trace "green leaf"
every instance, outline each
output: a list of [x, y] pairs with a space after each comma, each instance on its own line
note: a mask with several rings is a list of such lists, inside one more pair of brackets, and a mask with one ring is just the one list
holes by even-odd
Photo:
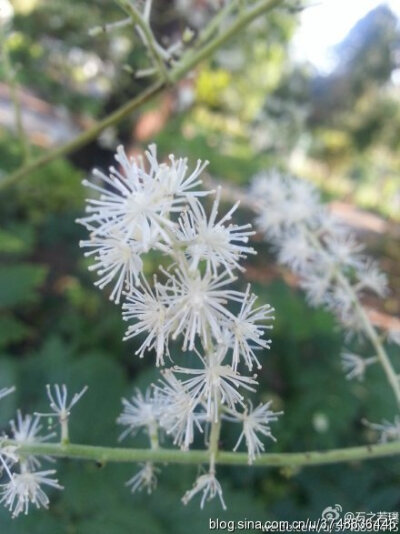
[[9, 307], [34, 302], [38, 297], [38, 289], [41, 285], [46, 277], [47, 271], [46, 267], [32, 264], [24, 263], [26, 264], [6, 265], [0, 267], [0, 308]]
[[[17, 385], [17, 380], [16, 367], [14, 361], [10, 358], [1, 355], [0, 360], [0, 389]], [[0, 414], [0, 427], [4, 427], [10, 419], [14, 417], [17, 403], [17, 395], [15, 392], [1, 399]]]
[[26, 225], [14, 225], [13, 227], [6, 230], [0, 228], [0, 249], [3, 254], [10, 254], [17, 255], [28, 254], [32, 250], [34, 235], [33, 227]]
[[18, 342], [22, 340], [28, 336], [30, 332], [30, 328], [22, 322], [16, 318], [11, 315], [2, 315], [0, 318], [0, 348], [3, 348], [12, 343]]

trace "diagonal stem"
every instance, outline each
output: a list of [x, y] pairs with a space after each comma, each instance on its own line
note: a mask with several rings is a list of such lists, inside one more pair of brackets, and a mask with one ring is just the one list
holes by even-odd
[[[365, 333], [376, 352], [378, 360], [382, 367], [388, 381], [392, 389], [398, 405], [400, 406], [400, 382], [398, 377], [386, 352], [382, 342], [375, 328], [372, 324], [354, 289], [340, 269], [335, 269], [333, 276], [346, 293], [350, 296], [355, 308], [355, 310], [362, 324]], [[303, 226], [303, 231], [312, 243], [321, 253], [326, 253], [317, 237], [312, 231]]]
[[[53, 149], [13, 172], [0, 181], [0, 190], [15, 184], [34, 171], [41, 168], [57, 158], [68, 154], [78, 149], [93, 140], [104, 130], [108, 127], [116, 124], [147, 102], [152, 99], [168, 86], [164, 81], [157, 81], [146, 90], [88, 129], [67, 143]], [[233, 23], [225, 30], [198, 50], [188, 50], [179, 63], [169, 71], [169, 79], [171, 83], [175, 83], [181, 79], [203, 60], [209, 57], [219, 48], [258, 17], [282, 3], [285, 0], [262, 0], [253, 7], [240, 13]]]

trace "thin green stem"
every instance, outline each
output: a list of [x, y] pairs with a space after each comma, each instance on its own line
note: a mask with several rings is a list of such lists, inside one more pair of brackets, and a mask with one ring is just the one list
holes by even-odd
[[7, 46], [5, 42], [5, 37], [2, 32], [1, 36], [2, 52], [2, 57], [5, 75], [9, 88], [14, 110], [16, 132], [21, 146], [23, 156], [23, 160], [25, 163], [29, 160], [30, 152], [29, 142], [24, 129], [22, 116], [22, 112], [18, 86], [14, 69], [12, 65]]
[[133, 4], [128, 0], [116, 0], [117, 2], [129, 15], [136, 26], [142, 39], [148, 47], [148, 49], [161, 76], [164, 81], [168, 81], [169, 75], [163, 58], [158, 51], [160, 47], [157, 43], [149, 24], [142, 16]]
[[[400, 381], [393, 367], [380, 338], [375, 328], [372, 324], [364, 308], [361, 303], [357, 294], [347, 278], [340, 269], [335, 269], [333, 276], [337, 282], [350, 297], [354, 305], [355, 310], [360, 320], [364, 330], [368, 338], [375, 350], [378, 360], [384, 370], [387, 379], [392, 389], [398, 405], [400, 406]], [[304, 226], [303, 230], [315, 247], [322, 253], [326, 253], [321, 244], [318, 238], [314, 233]]]
[[156, 422], [151, 423], [153, 424], [149, 424], [148, 430], [151, 449], [156, 451], [159, 447], [158, 426]]
[[380, 338], [375, 328], [372, 324], [365, 309], [360, 302], [358, 296], [345, 276], [339, 270], [335, 275], [337, 280], [352, 298], [355, 308], [363, 326], [365, 332], [376, 352], [378, 360], [380, 363], [384, 371], [395, 396], [397, 403], [400, 408], [400, 382], [398, 377], [387, 354]]
[[213, 36], [216, 33], [221, 29], [221, 25], [224, 20], [237, 8], [238, 4], [238, 0], [231, 0], [216, 14], [207, 26], [200, 34], [195, 44], [197, 48], [209, 41]]
[[[0, 190], [17, 183], [32, 172], [41, 168], [57, 158], [68, 154], [78, 149], [93, 140], [104, 130], [108, 127], [116, 124], [131, 113], [160, 93], [167, 85], [165, 81], [157, 81], [146, 90], [88, 129], [67, 143], [53, 149], [18, 169], [0, 181]], [[208, 57], [231, 38], [258, 17], [282, 3], [285, 0], [262, 0], [253, 7], [241, 13], [232, 24], [204, 46], [198, 50], [188, 50], [177, 65], [169, 71], [169, 81], [175, 83], [182, 78], [199, 63]]]
[[190, 49], [185, 55], [180, 62], [170, 73], [169, 80], [173, 83], [180, 79], [195, 66], [203, 60], [209, 57], [227, 41], [258, 17], [282, 3], [284, 0], [261, 0], [259, 3], [245, 11], [241, 11], [238, 17], [234, 20], [230, 26], [211, 40], [198, 50]]
[[26, 165], [20, 168], [0, 181], [0, 190], [17, 183], [20, 179], [41, 168], [58, 158], [66, 155], [80, 148], [94, 139], [103, 131], [107, 128], [116, 124], [142, 105], [153, 98], [163, 90], [164, 86], [163, 82], [156, 82], [143, 92], [108, 116], [67, 143], [56, 148], [31, 161]]
[[[221, 429], [221, 418], [219, 402], [218, 403], [218, 407], [217, 420], [215, 420], [215, 414], [213, 414], [213, 419], [211, 423], [211, 429], [209, 441], [209, 446], [208, 450], [209, 454], [209, 465], [210, 473], [215, 474], [215, 466], [217, 461], [217, 457], [219, 452], [219, 441]], [[219, 456], [218, 459], [219, 462]]]
[[[1, 446], [17, 446], [20, 454], [29, 455], [41, 455], [62, 458], [77, 459], [102, 463], [113, 462], [125, 463], [144, 462], [149, 461], [159, 463], [196, 464], [209, 462], [209, 452], [205, 450], [192, 450], [184, 452], [180, 450], [159, 448], [155, 450], [144, 449], [117, 448], [75, 444], [69, 444], [33, 443], [21, 445], [11, 440], [3, 440]], [[286, 466], [299, 467], [368, 460], [400, 455], [400, 441], [322, 451], [312, 451], [293, 453], [270, 453], [262, 454], [256, 458], [253, 465], [261, 467], [282, 467]], [[248, 466], [248, 453], [227, 452], [219, 451], [218, 456], [218, 463], [228, 465], [239, 465]]]
[[69, 437], [68, 414], [64, 417], [60, 418], [61, 432], [61, 436], [60, 440], [62, 445], [68, 445], [69, 443]]

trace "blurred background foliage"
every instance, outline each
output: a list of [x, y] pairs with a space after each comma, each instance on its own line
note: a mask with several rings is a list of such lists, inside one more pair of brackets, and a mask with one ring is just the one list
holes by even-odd
[[[300, 16], [296, 10], [280, 9], [256, 22], [186, 80], [66, 159], [58, 160], [36, 172], [12, 189], [2, 192], [0, 243], [0, 387], [15, 384], [18, 393], [1, 402], [0, 422], [4, 429], [18, 406], [28, 413], [45, 408], [45, 383], [67, 383], [73, 392], [88, 383], [89, 389], [72, 418], [72, 438], [77, 442], [114, 445], [119, 437], [115, 422], [120, 409], [120, 399], [154, 379], [154, 359], [149, 355], [143, 361], [134, 356], [135, 342], [121, 342], [124, 327], [118, 309], [96, 288], [77, 244], [84, 234], [74, 221], [83, 211], [83, 189], [79, 181], [95, 166], [106, 170], [116, 145], [122, 142], [135, 154], [151, 141], [158, 142], [160, 155], [185, 155], [194, 163], [197, 158], [209, 159], [211, 176], [243, 187], [256, 172], [273, 166], [296, 172], [320, 186], [327, 200], [339, 199], [384, 217], [386, 234], [363, 233], [369, 249], [389, 272], [393, 293], [385, 302], [375, 303], [383, 314], [398, 314], [400, 289], [398, 228], [400, 196], [399, 22], [387, 6], [380, 6], [358, 22], [337, 49], [338, 61], [331, 73], [321, 76], [311, 65], [295, 63], [288, 50]], [[60, 479], [66, 491], [52, 495], [51, 512], [36, 512], [13, 521], [4, 510], [0, 510], [0, 531], [9, 534], [102, 534], [187, 532], [189, 523], [192, 534], [207, 532], [209, 517], [231, 519], [300, 519], [319, 516], [324, 507], [340, 503], [345, 511], [399, 510], [399, 461], [388, 460], [304, 469], [220, 468], [228, 512], [222, 512], [216, 502], [200, 513], [197, 502], [184, 508], [179, 499], [192, 484], [198, 468], [185, 466], [162, 467], [158, 489], [151, 495], [131, 495], [123, 483], [133, 475], [136, 466], [60, 463]], [[88, 28], [118, 19], [120, 12], [111, 0], [52, 0], [13, 0], [14, 14], [3, 42], [17, 71], [25, 129], [34, 155], [72, 137], [77, 132], [142, 90], [150, 82], [135, 78], [135, 72], [147, 65], [144, 51], [129, 29], [90, 38]], [[368, 369], [366, 383], [347, 383], [338, 362], [343, 340], [329, 313], [310, 309], [288, 273], [273, 264], [273, 255], [260, 240], [256, 243], [259, 254], [248, 265], [247, 275], [261, 301], [271, 303], [277, 310], [272, 349], [260, 358], [266, 362], [259, 376], [261, 400], [274, 399], [274, 408], [286, 413], [274, 427], [277, 444], [268, 444], [269, 451], [298, 451], [360, 444], [377, 439], [360, 422], [364, 416], [372, 421], [391, 418], [395, 408], [380, 369]], [[154, 25], [160, 40], [173, 39], [188, 25], [195, 30], [213, 13], [205, 1], [155, 2]], [[1, 65], [0, 104], [1, 113], [0, 146], [1, 173], [6, 174], [21, 163], [21, 145], [15, 134], [12, 109]], [[227, 428], [220, 446], [232, 448], [238, 430]], [[146, 268], [150, 273], [158, 264], [149, 257]], [[252, 216], [244, 210], [239, 216], [244, 222]], [[145, 445], [138, 436], [136, 446]]]

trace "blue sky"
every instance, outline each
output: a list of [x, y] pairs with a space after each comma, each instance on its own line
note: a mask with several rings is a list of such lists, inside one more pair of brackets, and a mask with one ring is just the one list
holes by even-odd
[[400, 0], [309, 0], [309, 6], [300, 15], [301, 22], [292, 44], [292, 54], [296, 59], [309, 61], [322, 72], [329, 72], [334, 65], [334, 59], [331, 48], [343, 39], [356, 22], [372, 9], [381, 4], [386, 4], [400, 17]]

